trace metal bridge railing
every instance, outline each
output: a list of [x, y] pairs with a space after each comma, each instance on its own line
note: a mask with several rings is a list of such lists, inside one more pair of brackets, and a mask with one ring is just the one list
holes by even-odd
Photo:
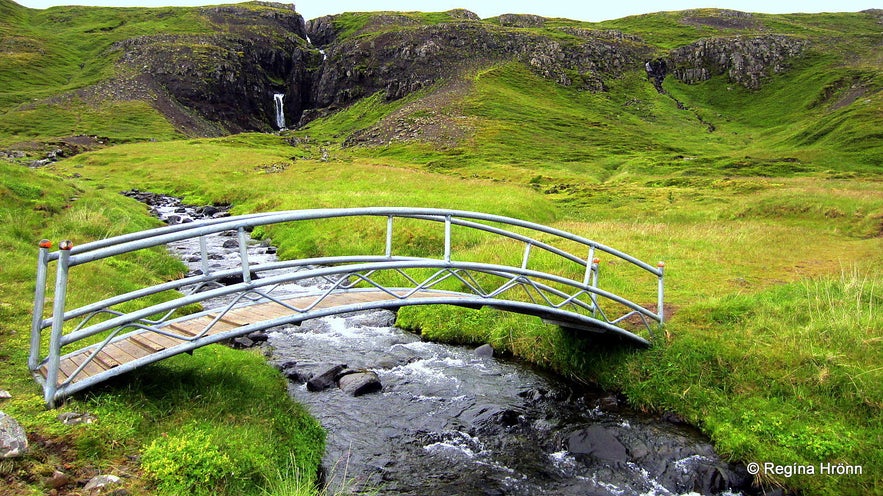
[[[664, 264], [655, 267], [614, 249], [566, 231], [508, 217], [454, 210], [415, 208], [353, 208], [261, 213], [179, 224], [124, 235], [75, 246], [64, 240], [54, 252], [48, 240], [41, 241], [38, 257], [37, 278], [28, 367], [43, 387], [47, 405], [106, 378], [100, 374], [78, 381], [79, 376], [101, 349], [133, 332], [150, 332], [178, 340], [183, 344], [117, 369], [114, 374], [216, 341], [258, 329], [346, 311], [425, 304], [448, 304], [472, 307], [488, 306], [539, 316], [566, 327], [591, 328], [622, 334], [644, 343], [648, 341], [624, 328], [643, 328], [650, 337], [663, 320]], [[202, 273], [94, 301], [75, 308], [65, 307], [71, 269], [117, 256], [193, 238], [200, 239]], [[356, 254], [255, 264], [249, 260], [247, 231], [256, 227], [346, 217], [386, 218], [383, 254]], [[441, 224], [444, 231], [440, 257], [396, 255], [395, 218]], [[656, 292], [655, 310], [599, 286], [599, 256], [606, 255], [637, 269], [642, 291], [635, 292], [646, 301], [648, 292]], [[513, 263], [472, 261], [455, 252], [452, 229], [483, 232], [506, 241]], [[290, 316], [210, 335], [210, 331], [233, 307], [257, 301], [272, 302], [286, 308]], [[177, 310], [223, 296], [231, 300], [200, 332], [189, 336], [167, 327]], [[239, 269], [213, 270], [208, 261], [205, 237], [235, 230], [239, 247]], [[324, 281], [324, 288], [299, 305], [288, 304], [276, 290], [289, 283], [316, 278]], [[327, 300], [335, 293], [384, 292], [384, 300], [327, 307]], [[60, 381], [59, 368], [63, 349], [75, 351], [88, 346], [94, 350]], [[50, 265], [55, 263], [55, 281], [51, 312], [45, 316]], [[241, 283], [224, 286], [216, 281], [232, 275], [241, 276]], [[532, 266], [545, 256], [547, 265], [556, 266], [555, 273]], [[154, 302], [160, 293], [174, 295], [159, 303]], [[43, 332], [50, 330], [47, 343]]]

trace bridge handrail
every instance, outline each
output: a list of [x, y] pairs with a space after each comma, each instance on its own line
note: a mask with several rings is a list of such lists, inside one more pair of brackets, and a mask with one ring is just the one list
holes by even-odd
[[[297, 210], [251, 214], [166, 226], [104, 239], [72, 247], [69, 267], [116, 255], [204, 235], [236, 229], [240, 227], [254, 227], [285, 222], [344, 217], [364, 216], [413, 218], [441, 222], [450, 217], [451, 223], [506, 236], [524, 241], [520, 235], [484, 224], [461, 221], [457, 218], [481, 220], [511, 225], [549, 234], [576, 242], [620, 258], [656, 275], [661, 275], [661, 270], [625, 253], [592, 240], [561, 230], [531, 222], [503, 216], [458, 210], [442, 209], [375, 207], [362, 208]], [[56, 260], [59, 256], [59, 251], [49, 254], [49, 261]], [[585, 260], [575, 256], [572, 261], [585, 264]], [[535, 241], [535, 246], [542, 247], [543, 243]]]
[[[517, 301], [496, 300], [494, 294], [501, 294], [518, 285], [523, 285], [531, 298], [529, 287], [534, 289], [551, 313], [562, 314], [557, 305], [570, 305], [600, 312], [597, 296], [630, 308], [631, 312], [611, 321], [602, 313], [601, 326], [629, 334], [615, 325], [633, 313], [663, 323], [663, 264], [654, 267], [629, 255], [597, 242], [562, 230], [523, 220], [497, 215], [448, 209], [383, 207], [367, 207], [287, 211], [249, 214], [171, 225], [113, 237], [74, 246], [69, 242], [60, 242], [58, 250], [51, 252], [49, 242], [40, 242], [29, 367], [34, 372], [45, 363], [50, 370], [46, 373], [55, 377], [62, 347], [106, 331], [112, 331], [105, 344], [125, 328], [152, 325], [151, 316], [167, 312], [159, 321], [167, 320], [176, 309], [212, 298], [310, 278], [349, 275], [360, 278], [382, 290], [387, 289], [360, 275], [360, 271], [396, 270], [414, 284], [419, 284], [402, 271], [406, 269], [430, 269], [447, 270], [469, 288], [471, 283], [453, 271], [472, 271], [511, 279], [491, 294], [482, 296], [481, 286], [471, 288], [476, 296], [468, 301], [492, 301], [513, 308], [520, 308]], [[198, 237], [203, 255], [204, 273], [117, 295], [70, 310], [65, 310], [68, 271], [72, 267], [114, 256]], [[273, 224], [359, 216], [383, 217], [387, 219], [385, 253], [381, 255], [351, 255], [276, 262], [253, 265], [248, 261], [246, 229]], [[597, 287], [597, 252], [603, 252], [623, 260], [656, 277], [658, 281], [658, 306], [654, 312], [623, 297]], [[460, 226], [500, 236], [524, 243], [521, 267], [453, 260], [451, 226]], [[444, 223], [444, 256], [437, 258], [393, 255], [393, 222], [398, 218]], [[240, 268], [213, 272], [208, 265], [204, 237], [226, 231], [239, 231]], [[243, 283], [187, 295], [124, 314], [111, 308], [117, 305], [167, 291], [194, 285], [204, 285], [241, 272]], [[532, 248], [537, 248], [574, 263], [580, 268], [582, 281], [527, 268]], [[57, 261], [55, 290], [51, 318], [44, 318], [48, 264]], [[584, 257], [540, 240], [535, 233], [553, 236], [557, 241], [566, 240], [584, 246], [587, 251]], [[292, 274], [265, 277], [253, 282], [251, 273], [309, 265], [322, 267]], [[42, 330], [51, 326], [48, 356], [41, 360], [40, 354]], [[72, 332], [64, 333], [65, 321], [85, 317]], [[116, 315], [91, 325], [90, 320], [100, 312]], [[559, 291], [548, 284], [558, 284], [576, 289], [574, 295]], [[530, 230], [524, 234], [510, 230], [504, 226]], [[534, 299], [534, 304], [524, 303], [523, 308], [538, 306]], [[579, 301], [580, 295], [586, 295], [590, 301]], [[556, 303], [558, 296], [565, 301]]]

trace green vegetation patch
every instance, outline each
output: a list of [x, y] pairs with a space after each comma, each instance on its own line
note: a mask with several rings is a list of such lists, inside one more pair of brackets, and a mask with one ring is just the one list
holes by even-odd
[[[259, 355], [216, 346], [200, 349], [192, 356], [182, 355], [124, 376], [70, 399], [57, 410], [45, 410], [41, 392], [26, 368], [38, 239], [72, 239], [77, 244], [158, 225], [142, 206], [112, 190], [85, 181], [78, 186], [54, 175], [0, 161], [0, 261], [0, 385], [14, 396], [2, 404], [3, 411], [15, 417], [24, 426], [33, 442], [29, 456], [2, 465], [7, 486], [3, 494], [41, 493], [45, 479], [59, 469], [78, 479], [96, 470], [124, 477], [124, 487], [134, 494], [179, 494], [183, 491], [204, 494], [262, 494], [264, 488], [294, 486], [312, 488], [322, 454], [324, 433], [310, 416], [287, 397], [285, 379]], [[71, 273], [75, 283], [68, 296], [72, 304], [108, 292], [118, 293], [176, 277], [182, 272], [180, 261], [159, 250], [136, 259], [95, 265], [88, 273]], [[55, 417], [62, 412], [88, 412], [97, 419], [94, 423], [66, 426]]]

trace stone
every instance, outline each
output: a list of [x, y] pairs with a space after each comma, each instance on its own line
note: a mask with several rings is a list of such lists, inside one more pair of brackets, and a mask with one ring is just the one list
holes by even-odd
[[60, 471], [56, 470], [46, 481], [46, 486], [51, 489], [58, 489], [73, 482], [74, 481], [72, 477]]
[[85, 485], [84, 490], [90, 492], [90, 494], [101, 494], [105, 489], [110, 490], [113, 486], [118, 485], [122, 482], [122, 478], [109, 474], [99, 475], [94, 477]]
[[249, 348], [255, 345], [255, 342], [248, 337], [244, 336], [239, 336], [232, 340], [235, 347], [244, 348]]
[[372, 371], [363, 371], [346, 374], [340, 377], [338, 383], [341, 390], [353, 396], [358, 396], [382, 391], [382, 384], [377, 374]]
[[0, 459], [15, 458], [23, 456], [28, 452], [28, 443], [25, 431], [15, 419], [0, 411]]
[[57, 419], [66, 425], [91, 424], [98, 420], [95, 416], [89, 413], [67, 412], [58, 415]]
[[583, 454], [592, 456], [598, 459], [613, 462], [626, 462], [628, 458], [625, 446], [607, 429], [600, 425], [593, 425], [586, 429], [582, 429], [575, 432], [568, 437], [567, 442], [568, 451], [575, 454]]
[[336, 384], [337, 378], [340, 372], [346, 368], [346, 365], [342, 364], [337, 364], [333, 365], [327, 365], [322, 368], [318, 369], [316, 373], [307, 381], [307, 391], [317, 392], [327, 389]]
[[268, 341], [269, 337], [267, 333], [262, 331], [255, 331], [247, 335], [247, 338], [256, 343], [262, 343]]
[[474, 350], [475, 354], [480, 357], [484, 357], [491, 358], [494, 354], [494, 350], [492, 346], [488, 344], [484, 344]]
[[9, 399], [12, 397], [10, 393], [8, 391], [4, 390], [0, 390], [0, 400], [5, 399]]
[[[242, 273], [235, 273], [237, 274], [230, 275], [223, 277], [218, 278], [217, 282], [226, 286], [244, 283], [244, 279]], [[250, 271], [250, 280], [257, 280], [259, 277], [255, 271]], [[213, 259], [212, 254], [210, 254], [208, 258]], [[221, 256], [220, 259], [224, 259]]]

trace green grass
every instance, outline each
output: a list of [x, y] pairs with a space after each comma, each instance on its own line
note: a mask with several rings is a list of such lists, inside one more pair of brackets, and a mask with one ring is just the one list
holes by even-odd
[[[98, 470], [123, 476], [130, 494], [154, 494], [157, 489], [173, 495], [201, 475], [184, 467], [171, 473], [143, 471], [136, 461], [142, 452], [153, 452], [166, 467], [174, 450], [156, 448], [159, 439], [177, 439], [197, 446], [209, 438], [219, 454], [228, 457], [234, 469], [224, 479], [213, 481], [212, 490], [225, 494], [258, 494], [295, 456], [297, 465], [291, 467], [305, 485], [311, 485], [321, 457], [323, 434], [316, 422], [286, 396], [285, 380], [258, 355], [215, 346], [154, 365], [67, 401], [59, 410], [45, 410], [40, 390], [26, 369], [37, 241], [44, 237], [56, 241], [68, 238], [79, 243], [158, 225], [139, 204], [112, 191], [86, 184], [83, 189], [59, 177], [0, 161], [0, 189], [2, 225], [0, 229], [0, 364], [0, 386], [14, 396], [2, 404], [3, 411], [17, 418], [34, 440], [52, 439], [52, 443], [32, 442], [31, 453], [24, 459], [3, 463], [3, 476], [10, 482], [0, 489], [0, 494], [42, 494], [43, 481], [58, 468], [76, 477], [81, 471]], [[78, 274], [76, 289], [68, 294], [73, 305], [101, 293], [128, 290], [172, 277], [182, 271], [180, 262], [163, 252], [152, 252], [130, 263], [100, 264], [87, 273]], [[66, 427], [55, 418], [62, 411], [89, 412], [97, 417], [97, 423]], [[204, 485], [193, 490], [206, 491]]]
[[[843, 112], [855, 113], [856, 121], [829, 133], [828, 139], [873, 135], [875, 119], [854, 107], [831, 110], [823, 102], [837, 100], [840, 80], [862, 74], [849, 69], [827, 73], [830, 60], [810, 57], [790, 75], [775, 77], [763, 91], [729, 90], [721, 78], [691, 87], [668, 82], [668, 89], [697, 112], [711, 116], [719, 130], [710, 134], [692, 113], [679, 110], [636, 74], [612, 81], [609, 94], [588, 94], [554, 85], [515, 65], [504, 65], [474, 74], [469, 93], [449, 107], [474, 122], [476, 132], [454, 148], [438, 149], [423, 143], [395, 143], [380, 148], [340, 146], [344, 138], [417, 100], [387, 103], [374, 96], [296, 133], [300, 143], [293, 148], [280, 137], [248, 134], [225, 138], [125, 145], [69, 159], [54, 169], [85, 189], [94, 185], [116, 191], [133, 187], [183, 195], [191, 202], [233, 201], [237, 212], [332, 206], [417, 205], [481, 210], [550, 223], [651, 261], [666, 260], [667, 334], [648, 352], [599, 348], [583, 336], [565, 333], [531, 318], [497, 312], [425, 307], [399, 311], [399, 324], [420, 329], [427, 338], [470, 343], [485, 342], [573, 378], [624, 391], [636, 406], [650, 410], [673, 410], [703, 428], [724, 454], [738, 460], [809, 464], [827, 462], [863, 465], [866, 476], [836, 479], [806, 476], [775, 480], [813, 493], [879, 492], [881, 459], [874, 454], [880, 438], [879, 341], [880, 260], [883, 205], [878, 166], [860, 156], [878, 152], [872, 145], [863, 152], [830, 147], [831, 141], [817, 140], [810, 146], [794, 145], [802, 129], [830, 122]], [[342, 223], [327, 228], [269, 229], [256, 233], [273, 239], [285, 257], [381, 250], [383, 225]], [[470, 259], [497, 259], [496, 246], [470, 241], [460, 246]], [[616, 267], [602, 265], [602, 276], [609, 273], [617, 285]], [[418, 254], [426, 245], [416, 243], [406, 248]], [[862, 83], [873, 89], [877, 83], [873, 75]], [[622, 94], [630, 94], [637, 103], [623, 102]], [[437, 232], [413, 231], [433, 238]]]
[[[18, 15], [7, 17], [0, 25], [0, 29], [18, 34], [17, 39], [11, 43], [14, 49], [0, 55], [0, 84], [4, 89], [0, 99], [0, 105], [6, 107], [96, 83], [113, 74], [115, 57], [107, 51], [114, 42], [159, 32], [171, 34], [189, 33], [209, 33], [208, 27], [195, 8], [164, 8], [160, 9], [126, 8], [55, 7], [43, 10], [17, 9]], [[8, 0], [3, 0], [6, 9], [13, 9]]]
[[[155, 225], [142, 206], [116, 192], [134, 188], [178, 195], [191, 203], [233, 202], [235, 213], [305, 208], [392, 205], [441, 207], [483, 211], [546, 223], [591, 238], [650, 262], [666, 261], [666, 328], [652, 349], [641, 351], [600, 346], [586, 336], [562, 331], [526, 316], [442, 307], [407, 308], [399, 311], [399, 324], [420, 330], [426, 338], [475, 344], [484, 342], [572, 378], [624, 392], [635, 406], [651, 411], [675, 411], [700, 427], [723, 454], [735, 460], [795, 464], [840, 463], [863, 466], [862, 476], [763, 478], [811, 494], [882, 494], [883, 326], [883, 203], [879, 24], [865, 14], [757, 15], [753, 19], [769, 31], [811, 38], [812, 47], [785, 72], [768, 78], [760, 90], [748, 91], [720, 77], [690, 86], [668, 79], [664, 88], [690, 110], [679, 110], [671, 98], [657, 93], [639, 70], [606, 80], [606, 92], [590, 93], [559, 86], [514, 63], [486, 67], [392, 103], [376, 94], [301, 130], [275, 135], [245, 134], [213, 139], [182, 140], [147, 108], [134, 103], [112, 107], [82, 102], [56, 122], [48, 118], [57, 107], [32, 101], [97, 82], [112, 71], [108, 61], [80, 64], [98, 48], [65, 41], [91, 29], [101, 43], [162, 27], [158, 18], [142, 19], [140, 9], [103, 13], [84, 8], [24, 9], [0, 0], [0, 33], [31, 31], [5, 42], [18, 48], [0, 54], [0, 80], [9, 82], [0, 107], [15, 109], [0, 116], [0, 144], [81, 133], [108, 134], [128, 143], [77, 156], [38, 171], [0, 162], [0, 364], [0, 385], [16, 397], [2, 406], [40, 436], [55, 436], [74, 447], [66, 457], [44, 449], [14, 467], [19, 492], [40, 486], [27, 478], [63, 464], [130, 470], [132, 491], [284, 493], [310, 486], [322, 433], [285, 398], [282, 380], [256, 356], [214, 346], [156, 365], [72, 400], [70, 408], [96, 412], [102, 421], [89, 427], [63, 428], [41, 407], [37, 389], [25, 368], [36, 239], [73, 239], [77, 244]], [[272, 239], [283, 258], [383, 250], [383, 222], [342, 223], [261, 229], [254, 234]], [[395, 116], [429, 118], [434, 110], [469, 125], [469, 131], [454, 145], [437, 146], [428, 140], [345, 148], [346, 137]], [[742, 35], [742, 30], [679, 23], [685, 14], [660, 13], [583, 26], [638, 34], [664, 51], [706, 36]], [[111, 292], [175, 276], [181, 265], [157, 252], [140, 259], [105, 265], [82, 278], [85, 287]], [[417, 255], [439, 244], [440, 231], [407, 223], [395, 247]], [[457, 254], [473, 260], [505, 260], [501, 245], [474, 237], [456, 239]], [[628, 292], [632, 277], [602, 257], [601, 281]], [[184, 10], [171, 9], [165, 21], [171, 31], [203, 28]], [[372, 23], [374, 15], [354, 14], [337, 18], [348, 37]], [[30, 69], [34, 86], [27, 88], [8, 74], [32, 63], [39, 48], [51, 55]], [[213, 454], [189, 474], [169, 470], [186, 453]], [[447, 84], [462, 84], [464, 89], [432, 109], [421, 102]], [[228, 460], [240, 471], [221, 478], [223, 488], [199, 482], [204, 475], [229, 470]], [[446, 22], [446, 14], [405, 14], [418, 23]], [[655, 301], [652, 289], [635, 297], [643, 304]], [[566, 270], [550, 260], [537, 260], [546, 270]], [[253, 409], [265, 401], [272, 407], [266, 416]], [[53, 19], [60, 24], [57, 35], [46, 35]], [[126, 459], [146, 455], [145, 467]], [[218, 369], [220, 363], [234, 363], [240, 370]], [[555, 20], [545, 31], [572, 24]]]

